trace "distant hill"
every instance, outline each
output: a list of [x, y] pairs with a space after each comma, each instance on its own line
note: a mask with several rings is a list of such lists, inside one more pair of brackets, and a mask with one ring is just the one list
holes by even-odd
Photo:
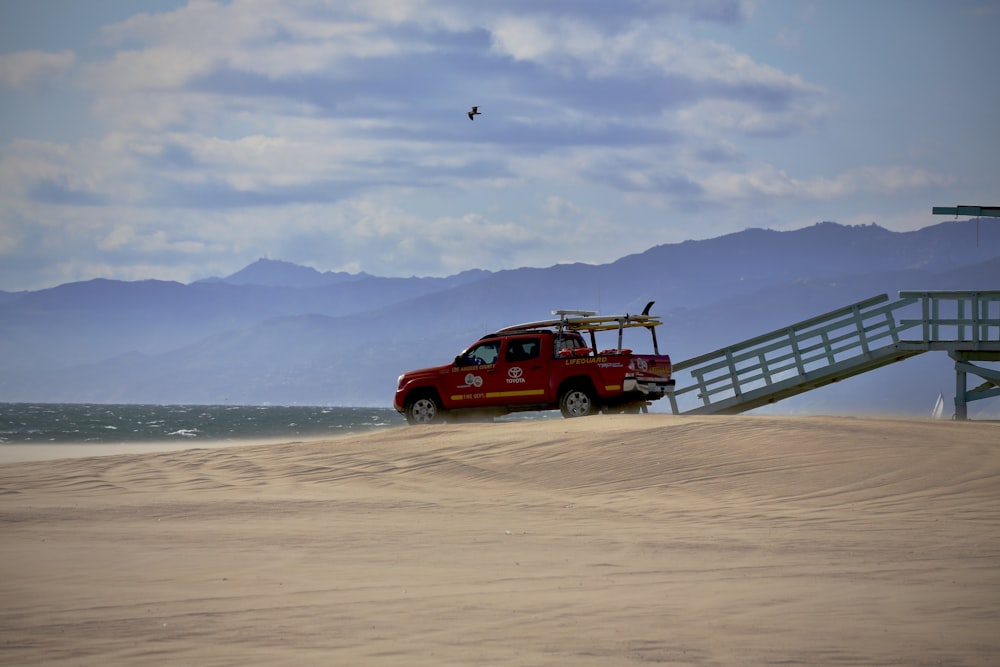
[[208, 278], [197, 282], [223, 282], [234, 285], [249, 285], [304, 288], [328, 286], [346, 282], [361, 280], [369, 276], [363, 273], [355, 274], [340, 272], [328, 272], [322, 273], [310, 267], [306, 267], [283, 261], [262, 258], [226, 278]]
[[[851, 227], [829, 222], [790, 232], [753, 229], [712, 239], [663, 245], [601, 265], [571, 264], [493, 272], [471, 271], [444, 278], [393, 278], [326, 272], [275, 260], [259, 260], [228, 277], [191, 282], [90, 280], [38, 291], [0, 294], [0, 397], [1, 401], [389, 405], [397, 376], [402, 370], [445, 362], [479, 336], [504, 325], [546, 317], [553, 308], [583, 308], [607, 313], [639, 312], [648, 300], [656, 300], [653, 312], [665, 318], [660, 347], [679, 361], [880, 293], [894, 297], [900, 289], [1000, 289], [1000, 224], [982, 224], [977, 245], [975, 221], [954, 221], [903, 234], [872, 225]], [[952, 364], [945, 354], [931, 354], [775, 405], [770, 411], [923, 413], [930, 410], [934, 396], [954, 385]]]

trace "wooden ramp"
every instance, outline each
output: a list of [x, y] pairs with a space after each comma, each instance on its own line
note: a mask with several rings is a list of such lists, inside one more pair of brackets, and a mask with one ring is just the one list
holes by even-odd
[[[1000, 361], [1000, 291], [953, 291], [945, 292], [900, 292], [900, 299], [893, 301], [883, 294], [771, 332], [673, 365], [676, 387], [670, 399], [673, 414], [738, 414], [930, 351], [946, 351], [956, 362], [955, 417], [965, 420], [967, 402], [1000, 395], [1000, 372], [975, 366], [970, 361]], [[987, 381], [971, 392], [964, 386], [968, 373], [979, 375]], [[696, 406], [681, 409], [679, 402], [686, 398]]]

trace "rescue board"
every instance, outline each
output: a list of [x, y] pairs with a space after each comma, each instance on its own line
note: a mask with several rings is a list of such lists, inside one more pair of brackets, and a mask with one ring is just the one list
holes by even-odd
[[506, 327], [497, 331], [497, 333], [510, 333], [518, 331], [554, 327], [572, 331], [589, 330], [597, 331], [614, 330], [621, 328], [650, 327], [662, 325], [662, 321], [658, 316], [644, 315], [631, 315], [627, 314], [615, 316], [599, 316], [595, 315], [583, 316], [564, 316], [559, 318], [519, 324]]

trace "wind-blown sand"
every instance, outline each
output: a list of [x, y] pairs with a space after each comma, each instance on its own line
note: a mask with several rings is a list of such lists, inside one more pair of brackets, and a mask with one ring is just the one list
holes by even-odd
[[650, 663], [682, 665], [995, 665], [1000, 663], [1000, 424], [856, 419], [640, 415], [532, 422], [406, 427], [316, 442], [0, 464], [0, 663], [7, 665], [615, 665]]

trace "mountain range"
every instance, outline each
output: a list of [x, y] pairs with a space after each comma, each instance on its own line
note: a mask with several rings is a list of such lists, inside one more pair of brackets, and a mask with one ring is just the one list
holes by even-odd
[[[442, 278], [394, 278], [320, 271], [283, 261], [262, 259], [231, 275], [192, 282], [90, 280], [29, 292], [0, 292], [0, 401], [13, 402], [390, 405], [397, 375], [404, 370], [446, 362], [480, 336], [505, 325], [544, 318], [555, 308], [589, 309], [608, 314], [640, 312], [648, 301], [656, 301], [652, 312], [664, 318], [659, 346], [677, 362], [881, 293], [895, 297], [900, 290], [1000, 289], [1000, 222], [948, 221], [912, 232], [892, 232], [876, 225], [848, 226], [827, 222], [794, 231], [751, 229], [710, 239], [662, 245], [602, 265], [568, 264], [492, 272], [473, 270]], [[768, 407], [773, 412], [922, 414], [929, 412], [939, 391], [949, 396], [954, 384], [953, 363], [941, 353], [927, 355]]]

